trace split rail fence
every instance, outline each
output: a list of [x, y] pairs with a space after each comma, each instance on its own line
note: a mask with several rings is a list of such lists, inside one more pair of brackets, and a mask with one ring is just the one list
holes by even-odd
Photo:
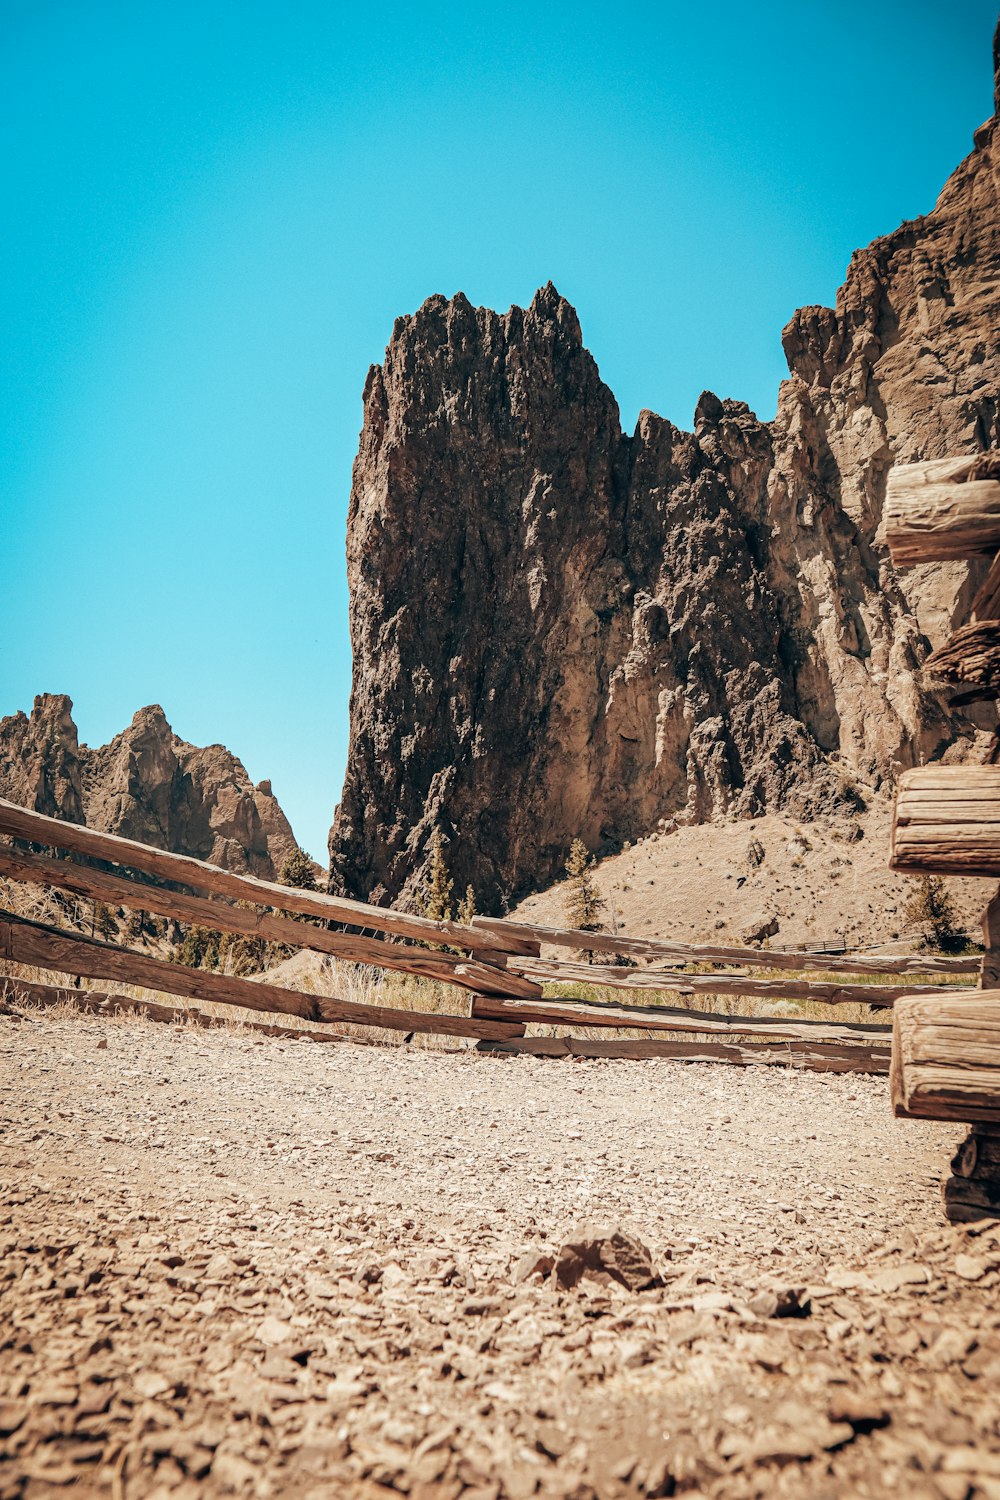
[[[904, 995], [940, 1003], [976, 993], [950, 984], [916, 984], [906, 976], [977, 976], [978, 959], [922, 956], [835, 955], [687, 944], [618, 934], [585, 932], [479, 917], [470, 926], [438, 921], [323, 893], [290, 888], [0, 802], [0, 858], [0, 876], [228, 933], [261, 938], [452, 986], [469, 997], [450, 1014], [366, 1004], [187, 966], [0, 910], [0, 960], [61, 975], [138, 987], [173, 996], [289, 1016], [310, 1024], [312, 1037], [336, 1039], [343, 1023], [474, 1039], [482, 1049], [550, 1056], [661, 1057], [784, 1064], [818, 1070], [889, 1072], [891, 1027], [874, 1022], [830, 1022], [783, 1015], [732, 1015], [637, 1001], [642, 991], [676, 992], [679, 998], [712, 995], [891, 1007]], [[75, 995], [85, 1008], [111, 1008], [115, 995], [0, 978], [0, 986], [42, 1003]], [[544, 992], [543, 986], [584, 984], [625, 991], [621, 1004]], [[624, 957], [630, 965], [542, 957], [542, 948]], [[566, 1029], [570, 1035], [526, 1035], [529, 1024]], [[615, 1033], [640, 1029], [646, 1036], [630, 1040]], [[713, 966], [713, 972], [684, 972], [690, 965]], [[140, 1002], [122, 997], [121, 1008], [134, 1008]]]

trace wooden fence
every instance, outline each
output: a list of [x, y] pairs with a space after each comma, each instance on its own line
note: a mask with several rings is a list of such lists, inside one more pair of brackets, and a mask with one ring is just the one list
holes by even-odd
[[[890, 1027], [872, 1022], [835, 1023], [782, 1015], [733, 1015], [639, 1002], [642, 991], [672, 991], [683, 997], [712, 995], [892, 1006], [903, 994], [944, 999], [967, 993], [954, 985], [907, 983], [906, 975], [975, 975], [980, 967], [974, 958], [825, 955], [702, 945], [475, 918], [471, 926], [429, 919], [321, 893], [285, 887], [0, 802], [0, 834], [18, 842], [0, 844], [0, 876], [241, 936], [256, 937], [454, 986], [469, 1001], [446, 1014], [346, 1000], [183, 965], [0, 910], [0, 957], [12, 963], [85, 979], [131, 985], [174, 996], [295, 1017], [315, 1028], [353, 1023], [409, 1033], [430, 1032], [476, 1040], [482, 1048], [554, 1056], [667, 1057], [766, 1062], [837, 1071], [889, 1072]], [[528, 1025], [608, 1031], [642, 1030], [646, 1037], [527, 1036]], [[582, 983], [634, 992], [619, 1004], [582, 998], [571, 991]], [[628, 965], [578, 962], [579, 950], [629, 959]], [[542, 947], [575, 951], [572, 958], [542, 957]], [[670, 1033], [704, 1034], [705, 1041], [668, 1039]], [[851, 983], [850, 974], [876, 976], [880, 983]], [[694, 963], [713, 972], [684, 972]]]

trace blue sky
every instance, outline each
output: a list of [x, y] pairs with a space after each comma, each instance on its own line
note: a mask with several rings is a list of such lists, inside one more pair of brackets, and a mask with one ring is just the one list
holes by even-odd
[[0, 715], [25, 707], [39, 690], [69, 692], [84, 741], [104, 742], [145, 703], [160, 702], [177, 732], [196, 743], [225, 742], [257, 778], [270, 777], [303, 845], [320, 858], [345, 767], [350, 669], [344, 553], [345, 514], [367, 367], [381, 358], [394, 319], [437, 291], [505, 309], [551, 278], [578, 309], [587, 341], [630, 429], [643, 406], [688, 426], [701, 389], [742, 398], [769, 418], [784, 369], [779, 332], [797, 305], [832, 301], [852, 250], [931, 206], [991, 105], [990, 42], [996, 0], [849, 3], [569, 4], [339, 6], [312, 2], [0, 0], [0, 169], [7, 233], [0, 244], [3, 588], [0, 592]]

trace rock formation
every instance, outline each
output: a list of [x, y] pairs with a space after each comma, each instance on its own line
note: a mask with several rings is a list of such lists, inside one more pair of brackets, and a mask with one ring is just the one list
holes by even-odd
[[21, 712], [0, 721], [0, 796], [41, 812], [210, 861], [235, 871], [274, 880], [286, 856], [297, 847], [293, 833], [266, 780], [254, 787], [240, 761], [220, 744], [198, 749], [175, 736], [159, 705], [138, 710], [130, 726], [106, 745], [95, 749], [80, 744], [69, 697], [45, 694], [36, 697], [30, 717]]
[[437, 295], [396, 324], [383, 364], [370, 370], [349, 512], [348, 554], [354, 670], [348, 774], [331, 833], [331, 879], [353, 894], [405, 899], [439, 826], [458, 890], [471, 881], [486, 909], [558, 872], [574, 834], [596, 849], [638, 836], [666, 818], [691, 821], [785, 806], [805, 815], [851, 801], [857, 781], [876, 789], [900, 766], [962, 748], [973, 730], [922, 688], [917, 672], [929, 646], [947, 632], [967, 574], [960, 566], [896, 577], [879, 536], [886, 474], [891, 463], [978, 450], [1000, 439], [1000, 214], [997, 202], [997, 117], [976, 131], [974, 150], [948, 181], [934, 210], [854, 255], [835, 307], [799, 310], [782, 335], [789, 366], [774, 423], [760, 423], [744, 403], [702, 395], [691, 434], [645, 410], [632, 437], [622, 434], [617, 406], [583, 343], [577, 315], [551, 285], [505, 315]]

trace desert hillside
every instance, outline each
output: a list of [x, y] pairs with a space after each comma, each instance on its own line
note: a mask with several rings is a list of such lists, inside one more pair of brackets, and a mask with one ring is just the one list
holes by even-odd
[[[595, 864], [594, 880], [606, 904], [601, 923], [641, 936], [668, 938], [691, 943], [735, 944], [768, 933], [771, 947], [842, 945], [853, 951], [874, 946], [891, 953], [919, 946], [922, 931], [904, 912], [918, 882], [888, 870], [891, 806], [878, 801], [870, 812], [849, 818], [821, 817], [807, 823], [775, 813], [758, 819], [680, 827], [669, 833], [655, 832]], [[980, 920], [983, 909], [995, 890], [995, 881], [963, 878], [946, 882], [959, 919], [973, 941], [981, 941]], [[561, 880], [512, 909], [513, 918], [553, 926], [566, 926], [566, 888]]]

